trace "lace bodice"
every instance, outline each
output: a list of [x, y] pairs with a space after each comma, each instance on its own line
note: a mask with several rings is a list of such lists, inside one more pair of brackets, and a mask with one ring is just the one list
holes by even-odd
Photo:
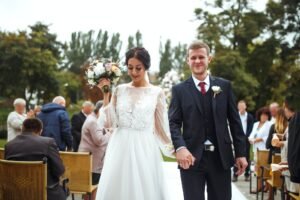
[[170, 146], [171, 143], [169, 125], [167, 113], [167, 107], [165, 97], [162, 89], [158, 87], [154, 86], [142, 87], [135, 87], [129, 84], [124, 84], [118, 86], [115, 90], [112, 96], [111, 101], [109, 105], [102, 109], [100, 116], [100, 119], [106, 128], [125, 128], [134, 130], [143, 131], [152, 134], [154, 133], [159, 139], [162, 144]]

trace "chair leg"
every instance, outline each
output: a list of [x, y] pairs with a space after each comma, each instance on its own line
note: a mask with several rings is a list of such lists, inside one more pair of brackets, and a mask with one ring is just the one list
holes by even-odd
[[261, 191], [262, 195], [261, 196], [261, 200], [265, 199], [264, 198], [264, 186], [265, 188], [264, 183], [264, 169], [265, 168], [261, 167]]
[[72, 194], [72, 200], [75, 200], [74, 194]]
[[249, 190], [249, 194], [251, 194], [252, 188], [252, 171], [250, 169], [250, 179]]
[[259, 182], [259, 178], [257, 175], [256, 180], [256, 200], [258, 200], [259, 195], [257, 194], [259, 193], [258, 188]]
[[92, 193], [88, 193], [89, 199], [90, 200], [92, 200]]

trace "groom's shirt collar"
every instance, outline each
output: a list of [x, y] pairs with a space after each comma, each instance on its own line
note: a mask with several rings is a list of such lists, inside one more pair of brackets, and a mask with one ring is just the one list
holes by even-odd
[[208, 91], [210, 87], [210, 79], [209, 75], [207, 75], [204, 81], [202, 81], [198, 80], [195, 76], [194, 78], [194, 75], [192, 75], [193, 80], [196, 87], [200, 92], [200, 90], [199, 83], [201, 82], [205, 82], [205, 87], [206, 91]]

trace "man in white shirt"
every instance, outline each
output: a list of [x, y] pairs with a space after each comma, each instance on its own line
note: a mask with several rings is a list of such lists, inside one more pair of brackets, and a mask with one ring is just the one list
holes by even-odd
[[[246, 136], [248, 138], [251, 133], [253, 126], [254, 122], [254, 118], [251, 114], [247, 112], [247, 106], [245, 101], [244, 100], [240, 100], [238, 103], [238, 109], [240, 118], [242, 123], [243, 131]], [[249, 139], [246, 139], [246, 150], [247, 154], [246, 158], [248, 163], [249, 163], [245, 171], [244, 175], [245, 177], [245, 181], [249, 181], [250, 179], [250, 158], [249, 160], [250, 154], [250, 144], [248, 140]], [[238, 176], [236, 174], [237, 169], [238, 168], [234, 167], [234, 174], [232, 180], [232, 182], [236, 182], [238, 180]]]

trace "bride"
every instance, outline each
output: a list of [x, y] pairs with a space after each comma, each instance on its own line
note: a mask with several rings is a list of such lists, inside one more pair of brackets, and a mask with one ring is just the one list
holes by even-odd
[[[108, 128], [114, 127], [114, 131], [108, 145], [96, 199], [99, 200], [168, 200], [169, 198], [163, 174], [162, 158], [160, 150], [169, 157], [173, 156], [174, 149], [170, 139], [170, 134], [167, 113], [167, 109], [164, 94], [161, 88], [152, 85], [147, 81], [146, 74], [150, 66], [150, 56], [146, 49], [142, 48], [132, 48], [126, 54], [126, 64], [128, 68], [128, 73], [132, 81], [126, 84], [120, 85], [116, 88], [109, 103], [109, 94], [104, 92], [104, 107], [101, 112], [100, 117], [100, 121]], [[110, 84], [108, 80], [102, 79], [99, 83], [99, 88]]]

